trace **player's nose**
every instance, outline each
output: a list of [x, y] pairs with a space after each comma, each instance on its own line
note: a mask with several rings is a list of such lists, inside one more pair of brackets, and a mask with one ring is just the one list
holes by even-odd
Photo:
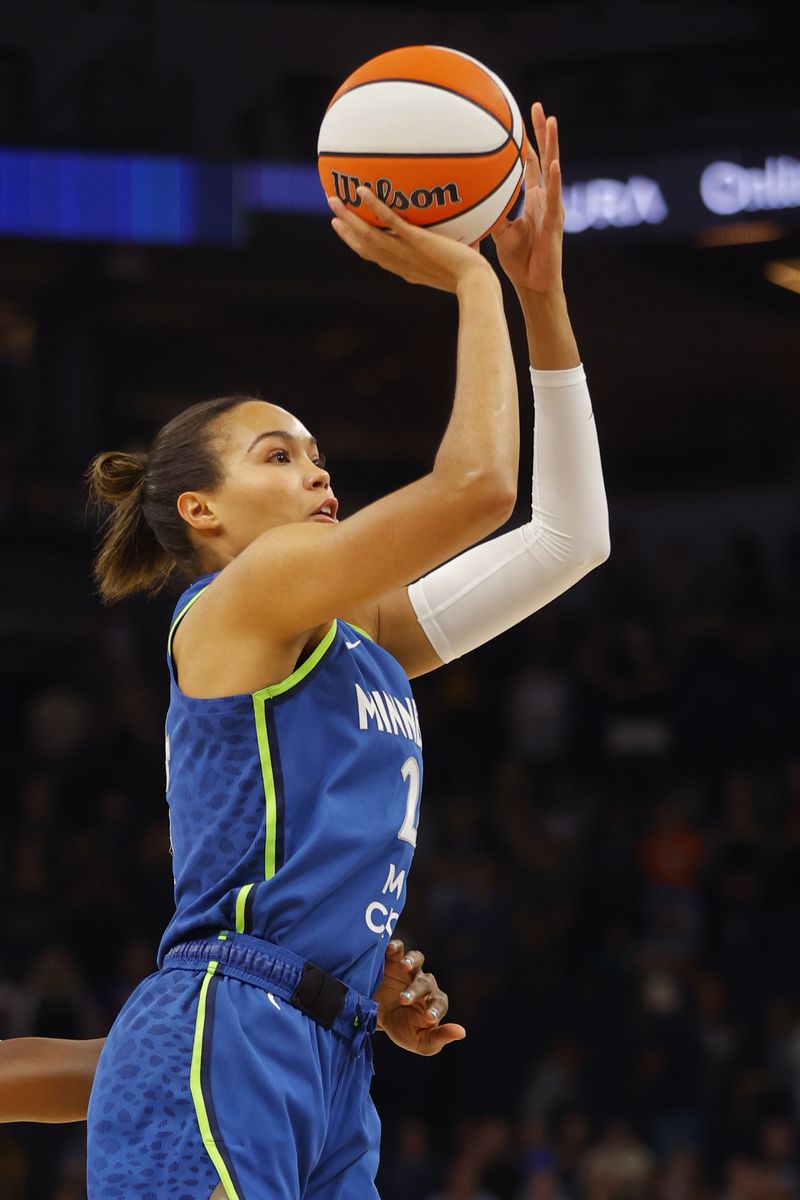
[[315, 465], [314, 464], [307, 479], [307, 485], [314, 489], [326, 488], [330, 487], [330, 473], [323, 467]]

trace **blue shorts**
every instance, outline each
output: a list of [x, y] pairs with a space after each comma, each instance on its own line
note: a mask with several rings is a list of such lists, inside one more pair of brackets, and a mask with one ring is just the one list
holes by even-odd
[[90, 1100], [88, 1118], [88, 1200], [207, 1200], [221, 1179], [230, 1200], [376, 1200], [375, 1176], [379, 1157], [380, 1123], [368, 1092], [373, 1064], [369, 1034], [375, 1029], [376, 1003], [332, 981], [335, 1017], [325, 996], [329, 1028], [296, 1006], [305, 965], [296, 956], [249, 935], [230, 934], [181, 946], [168, 954], [160, 971], [142, 981], [119, 1014], [101, 1055]]

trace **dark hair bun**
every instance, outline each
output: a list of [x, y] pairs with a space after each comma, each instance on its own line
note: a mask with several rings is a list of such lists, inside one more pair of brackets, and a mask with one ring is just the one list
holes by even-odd
[[88, 473], [88, 481], [91, 498], [95, 503], [120, 504], [135, 495], [140, 495], [143, 486], [148, 460], [147, 455], [141, 452], [108, 451], [100, 454], [93, 460]]

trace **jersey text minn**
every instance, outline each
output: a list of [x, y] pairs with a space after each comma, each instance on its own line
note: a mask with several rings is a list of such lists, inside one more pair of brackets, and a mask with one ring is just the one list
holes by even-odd
[[376, 726], [379, 731], [407, 738], [421, 748], [422, 743], [417, 710], [413, 698], [402, 700], [383, 691], [374, 690], [368, 693], [363, 690], [359, 684], [355, 684], [359, 729], [368, 730], [371, 725]]

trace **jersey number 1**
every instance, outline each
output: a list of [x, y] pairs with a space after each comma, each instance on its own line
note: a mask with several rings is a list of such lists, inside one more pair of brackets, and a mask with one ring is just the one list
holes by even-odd
[[417, 843], [417, 827], [419, 814], [420, 784], [420, 767], [417, 759], [412, 755], [402, 764], [401, 775], [408, 787], [405, 817], [397, 835], [399, 839], [407, 842], [414, 848]]

